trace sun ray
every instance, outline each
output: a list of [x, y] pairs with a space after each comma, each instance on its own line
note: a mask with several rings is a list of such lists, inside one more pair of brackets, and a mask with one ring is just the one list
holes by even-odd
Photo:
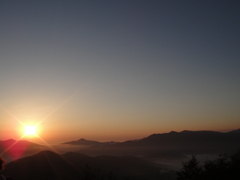
[[49, 113], [41, 120], [40, 120], [38, 124], [40, 124], [51, 116], [61, 108], [69, 101], [74, 97], [81, 91], [79, 90], [78, 90], [74, 93], [73, 93], [64, 100], [63, 101], [58, 104], [60, 105], [58, 105]]
[[52, 147], [52, 146], [39, 136], [37, 135], [36, 135], [39, 140], [43, 143], [43, 145], [47, 146], [50, 150], [60, 155], [60, 157], [75, 169], [80, 172], [82, 173], [82, 170], [80, 169], [71, 162], [68, 160], [62, 155], [60, 154], [62, 153], [58, 152], [58, 150]]
[[4, 111], [9, 115], [15, 120], [19, 122], [19, 123], [23, 125], [23, 124], [17, 116], [16, 116], [11, 112], [9, 111], [11, 110], [9, 110], [2, 105], [0, 104], [1, 109]]
[[43, 152], [43, 153], [47, 160], [51, 168], [54, 172], [57, 177], [57, 179], [61, 179], [62, 178], [59, 173], [58, 171], [50, 159], [46, 153], [47, 152]]
[[59, 153], [59, 152], [48, 143], [43, 139], [39, 136], [37, 135], [35, 136], [46, 146], [54, 152]]

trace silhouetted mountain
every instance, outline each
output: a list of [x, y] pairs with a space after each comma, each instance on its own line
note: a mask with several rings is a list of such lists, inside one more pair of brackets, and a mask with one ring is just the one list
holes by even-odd
[[78, 152], [93, 156], [100, 155], [116, 155], [114, 156], [130, 155], [144, 157], [154, 157], [162, 160], [162, 154], [168, 153], [169, 160], [178, 157], [187, 157], [184, 155], [195, 154], [212, 154], [231, 153], [240, 147], [240, 133], [236, 133], [239, 131], [233, 131], [230, 133], [225, 133], [210, 131], [189, 131], [175, 132], [173, 131], [169, 133], [157, 134], [153, 134], [145, 138], [139, 140], [129, 141], [118, 143], [113, 145], [109, 145], [98, 147], [91, 147], [79, 150]]
[[137, 142], [137, 145], [144, 146], [157, 146], [169, 148], [172, 147], [176, 148], [185, 152], [191, 152], [189, 153], [197, 152], [195, 153], [216, 152], [217, 150], [222, 151], [229, 151], [234, 150], [239, 147], [240, 147], [240, 134], [238, 133], [225, 133], [210, 131], [183, 131], [179, 133], [173, 132], [172, 132], [164, 134], [154, 134]]
[[19, 158], [31, 155], [41, 151], [45, 149], [46, 150], [47, 148], [41, 145], [36, 144], [25, 140], [21, 140], [17, 141], [12, 139], [11, 139], [4, 141], [0, 141], [0, 154], [4, 153], [3, 154], [3, 156], [6, 161], [10, 161], [15, 160]]
[[10, 176], [14, 179], [19, 180], [63, 180], [77, 180], [86, 179], [93, 180], [91, 179], [108, 180], [114, 179], [117, 180], [123, 180], [127, 179], [136, 180], [136, 179], [141, 180], [174, 179], [175, 176], [173, 172], [169, 171], [162, 172], [160, 167], [155, 164], [151, 163], [135, 157], [117, 157], [107, 156], [91, 157], [78, 153], [67, 153], [62, 155], [49, 151], [44, 151], [37, 154], [14, 161], [8, 164], [3, 172], [4, 175]]
[[240, 129], [238, 129], [236, 130], [231, 131], [228, 133], [240, 133]]
[[118, 143], [113, 141], [109, 142], [102, 142], [87, 140], [82, 138], [76, 141], [72, 141], [63, 143], [64, 144], [76, 145], [87, 146], [96, 146], [111, 145]]

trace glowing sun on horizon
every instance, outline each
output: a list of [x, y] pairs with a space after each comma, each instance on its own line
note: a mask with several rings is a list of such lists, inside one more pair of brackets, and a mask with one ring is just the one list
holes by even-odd
[[25, 136], [37, 136], [37, 126], [29, 126], [25, 125], [25, 130], [24, 128]]

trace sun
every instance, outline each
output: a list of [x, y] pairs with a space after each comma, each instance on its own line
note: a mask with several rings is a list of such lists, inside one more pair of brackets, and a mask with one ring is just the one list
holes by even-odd
[[25, 136], [36, 136], [37, 134], [37, 126], [29, 126], [25, 125]]

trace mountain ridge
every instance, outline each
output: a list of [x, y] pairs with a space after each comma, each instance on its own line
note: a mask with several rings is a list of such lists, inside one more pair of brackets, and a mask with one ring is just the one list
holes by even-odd
[[112, 144], [116, 144], [117, 142], [112, 141], [106, 142], [102, 142], [91, 140], [87, 140], [83, 138], [78, 139], [80, 140], [65, 142], [61, 144], [65, 144], [77, 145], [88, 146], [100, 146]]
[[165, 153], [171, 151], [173, 155], [180, 154], [184, 155], [189, 154], [198, 154], [215, 153], [213, 154], [231, 153], [240, 147], [240, 133], [227, 133], [212, 131], [186, 131], [176, 132], [172, 131], [168, 133], [156, 134], [152, 134], [144, 138], [137, 140], [120, 142], [112, 145], [107, 145], [99, 147], [90, 147], [77, 151], [85, 154], [94, 156], [107, 154], [116, 155], [134, 155], [143, 157], [144, 156], [153, 156], [150, 154], [159, 154], [160, 152]]
[[217, 134], [240, 133], [240, 127], [239, 129], [228, 131], [230, 132], [223, 132], [207, 130], [200, 130], [196, 131], [188, 130], [184, 130], [179, 132], [175, 131], [171, 131], [167, 133], [155, 133], [148, 135], [150, 136], [145, 137], [135, 140], [128, 140], [121, 142], [117, 142], [113, 141], [103, 142], [92, 140], [88, 140], [84, 138], [80, 138], [79, 140], [70, 141], [61, 143], [64, 144], [81, 145], [95, 145], [93, 146], [102, 145], [120, 144], [122, 143], [137, 142], [154, 136], [163, 135], [174, 135], [194, 133], [194, 134], [199, 133], [208, 135], [213, 134]]
[[34, 154], [45, 149], [48, 149], [45, 146], [25, 140], [21, 140], [17, 141], [13, 139], [7, 139], [9, 140], [1, 141], [0, 142], [0, 152], [5, 160], [8, 162], [14, 160]]

